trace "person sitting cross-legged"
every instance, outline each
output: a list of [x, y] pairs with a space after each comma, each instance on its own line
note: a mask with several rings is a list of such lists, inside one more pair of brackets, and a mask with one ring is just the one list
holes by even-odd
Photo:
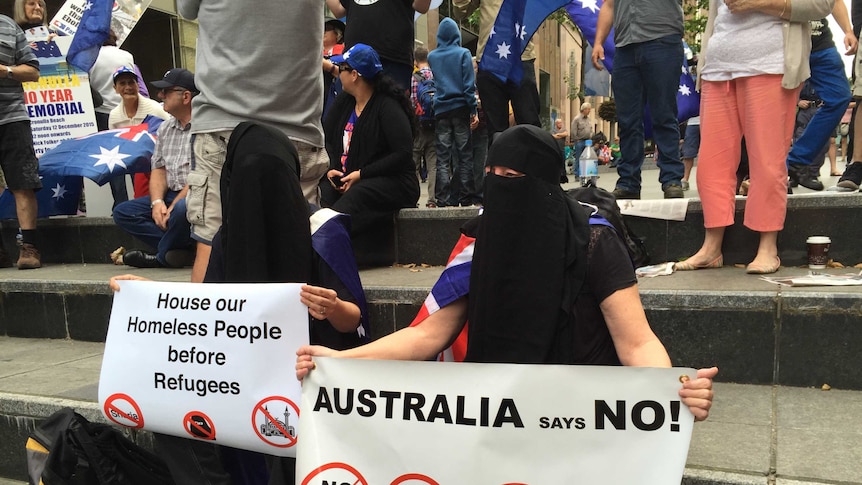
[[152, 253], [142, 250], [133, 250], [123, 253], [123, 262], [128, 265], [141, 268], [182, 267], [192, 264], [194, 241], [190, 238], [191, 230], [186, 214], [187, 177], [191, 167], [192, 152], [191, 137], [191, 99], [199, 93], [194, 82], [194, 75], [186, 69], [177, 68], [167, 72], [163, 79], [152, 84], [161, 90], [159, 96], [164, 102], [164, 110], [171, 115], [158, 129], [158, 137], [153, 155], [149, 184], [149, 195], [121, 203], [112, 211], [115, 224], [158, 251]]

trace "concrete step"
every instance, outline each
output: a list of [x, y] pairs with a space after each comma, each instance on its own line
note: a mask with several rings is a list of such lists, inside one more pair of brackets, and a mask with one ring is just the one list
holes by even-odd
[[[721, 269], [684, 272], [640, 280], [639, 289], [651, 325], [668, 350], [675, 364], [696, 367], [718, 365], [721, 369], [721, 380], [728, 382], [816, 387], [826, 383], [835, 387], [862, 390], [862, 355], [858, 350], [862, 345], [862, 287], [781, 287], [745, 273], [743, 268], [727, 266]], [[112, 300], [107, 281], [111, 276], [128, 272], [127, 266], [85, 264], [81, 265], [51, 265], [32, 271], [0, 270], [0, 335], [27, 338], [70, 339], [76, 341], [102, 342], [105, 338]], [[373, 337], [385, 335], [410, 323], [442, 269], [435, 266], [424, 268], [389, 267], [361, 271], [361, 276], [369, 300]], [[134, 272], [155, 280], [189, 281], [189, 270], [149, 269]], [[784, 276], [806, 274], [807, 268], [782, 267], [778, 274]], [[847, 271], [834, 269], [826, 272], [843, 273]]]
[[[770, 385], [752, 385], [716, 383], [714, 405], [709, 420], [695, 425], [683, 483], [690, 485], [843, 484], [862, 483], [859, 444], [862, 440], [862, 428], [854, 424], [862, 421], [862, 391], [809, 389]], [[24, 444], [28, 435], [42, 419], [64, 406], [72, 407], [89, 419], [104, 422], [97, 405], [97, 388], [103, 349], [102, 343], [67, 340], [0, 338], [0, 476], [15, 480], [26, 480]], [[139, 432], [130, 436], [145, 447], [150, 445], [149, 433]]]
[[[862, 262], [862, 245], [856, 244], [862, 237], [862, 225], [852, 224], [862, 203], [862, 193], [819, 192], [789, 196], [785, 228], [779, 235], [780, 258], [787, 265], [800, 265], [806, 263], [807, 251], [805, 241], [809, 235], [829, 235], [832, 240], [830, 256], [835, 260], [851, 266]], [[384, 234], [369, 243], [374, 249], [357, 248], [357, 259], [361, 265], [375, 266], [378, 261], [444, 265], [459, 234], [460, 225], [478, 214], [477, 208], [449, 208], [427, 209], [403, 209], [396, 218], [394, 234]], [[39, 220], [40, 248], [44, 263], [108, 263], [110, 253], [118, 247], [140, 248], [145, 246], [115, 226], [111, 218], [70, 217]], [[689, 199], [686, 218], [683, 222], [629, 216], [625, 219], [632, 232], [643, 240], [654, 262], [680, 260], [696, 252], [703, 240], [703, 212], [699, 199]], [[725, 264], [749, 263], [757, 250], [758, 234], [743, 227], [745, 199], [740, 197], [737, 201], [736, 223], [727, 229], [724, 245]], [[4, 245], [13, 255], [17, 254], [14, 239], [17, 228], [15, 221], [4, 221], [0, 235]], [[663, 204], [660, 199], [650, 203]]]

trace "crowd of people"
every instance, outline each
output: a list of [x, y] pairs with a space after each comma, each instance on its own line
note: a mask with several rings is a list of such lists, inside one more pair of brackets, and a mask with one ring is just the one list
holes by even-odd
[[[302, 282], [312, 346], [299, 348], [296, 369], [300, 379], [313, 369], [314, 356], [426, 360], [443, 350], [467, 327], [466, 361], [483, 362], [671, 366], [669, 355], [650, 328], [640, 301], [634, 269], [619, 235], [564, 192], [567, 146], [577, 161], [594, 132], [590, 103], [583, 103], [568, 129], [559, 117], [551, 131], [541, 129], [532, 44], [528, 43], [520, 59], [525, 74], [520, 82], [502, 81], [478, 65], [501, 1], [466, 2], [480, 4], [480, 43], [476, 58], [463, 46], [458, 24], [448, 17], [439, 23], [436, 49], [413, 48], [413, 15], [427, 12], [431, 0], [325, 0], [334, 18], [325, 16], [321, 0], [295, 0], [287, 4], [258, 3], [252, 8], [238, 0], [176, 0], [179, 14], [199, 22], [195, 74], [177, 67], [152, 84], [162, 104], [141, 93], [142, 78], [131, 56], [107, 42], [90, 77], [103, 95], [99, 128], [129, 126], [151, 114], [163, 119], [145, 193], [127, 202], [115, 197], [115, 222], [154, 250], [127, 251], [123, 262], [139, 268], [192, 266], [192, 282]], [[683, 198], [696, 157], [697, 188], [703, 204], [705, 232], [702, 248], [674, 266], [678, 270], [721, 268], [724, 230], [733, 223], [740, 160], [747, 156], [749, 183], [744, 224], [759, 235], [759, 246], [746, 272], [763, 275], [779, 270], [777, 236], [784, 224], [789, 182], [816, 188], [817, 157], [835, 143], [830, 135], [862, 131], [862, 122], [849, 129], [850, 87], [838, 77], [840, 58], [824, 19], [831, 13], [845, 31], [845, 54], [855, 53], [856, 40], [844, 3], [831, 0], [711, 0], [697, 71], [702, 98], [700, 118], [690, 120], [681, 138], [675, 98], [682, 61], [683, 15], [677, 0], [606, 0], [600, 10], [592, 63], [603, 70], [604, 40], [615, 28], [614, 88], [620, 131], [611, 143], [595, 144], [599, 157], [617, 168], [616, 199], [640, 199], [646, 104], [657, 149], [658, 178], [665, 198]], [[418, 324], [369, 343], [368, 316], [353, 250], [389, 227], [399, 209], [416, 207], [424, 180], [429, 186], [426, 208], [482, 205], [484, 212], [461, 230], [476, 245], [472, 265], [459, 297]], [[35, 191], [40, 188], [21, 83], [38, 80], [38, 66], [20, 27], [47, 22], [44, 0], [15, 0], [16, 21], [0, 15], [0, 167], [16, 200], [22, 238], [18, 268], [37, 268]], [[265, 467], [268, 483], [293, 483], [291, 460], [232, 455], [230, 450], [188, 439], [156, 437], [178, 483], [232, 483], [230, 461]], [[699, 421], [708, 417], [716, 368], [710, 368], [682, 385], [679, 396]], [[853, 190], [862, 185], [862, 145], [841, 149], [848, 165], [837, 185]], [[818, 108], [803, 127], [796, 122], [809, 105]], [[280, 31], [279, 42], [261, 41], [259, 32]], [[3, 250], [0, 267], [13, 265]], [[187, 466], [192, 461], [210, 464], [203, 469]], [[862, 96], [862, 79], [852, 92]], [[320, 229], [335, 235], [315, 238]]]

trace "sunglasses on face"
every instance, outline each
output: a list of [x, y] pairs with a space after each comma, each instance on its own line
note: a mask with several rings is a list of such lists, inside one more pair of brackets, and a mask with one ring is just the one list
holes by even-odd
[[354, 71], [354, 70], [350, 65], [346, 63], [343, 63], [339, 65], [339, 67], [340, 71], [349, 72]]

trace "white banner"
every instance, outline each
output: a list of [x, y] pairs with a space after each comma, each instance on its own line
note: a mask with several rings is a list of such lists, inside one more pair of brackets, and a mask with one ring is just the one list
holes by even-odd
[[299, 296], [301, 284], [203, 284], [138, 281], [120, 281], [121, 291], [115, 293], [99, 385], [99, 403], [107, 419], [120, 425], [194, 439], [211, 440], [219, 444], [281, 456], [295, 456], [299, 413], [300, 387], [294, 376], [295, 350], [308, 342], [308, 313]]
[[[122, 44], [150, 4], [152, 0], [113, 0], [111, 27], [117, 36], [117, 46], [121, 46]], [[67, 0], [50, 22], [51, 28], [66, 35], [74, 35], [79, 25], [84, 12], [91, 0]]]
[[540, 485], [563, 483], [665, 485], [680, 482], [684, 471], [694, 418], [678, 397], [681, 374], [696, 378], [696, 370], [685, 368], [662, 369], [652, 368], [382, 361], [318, 358], [302, 389], [303, 433], [299, 441], [296, 483], [304, 485], [340, 484], [407, 485], [429, 484]]

